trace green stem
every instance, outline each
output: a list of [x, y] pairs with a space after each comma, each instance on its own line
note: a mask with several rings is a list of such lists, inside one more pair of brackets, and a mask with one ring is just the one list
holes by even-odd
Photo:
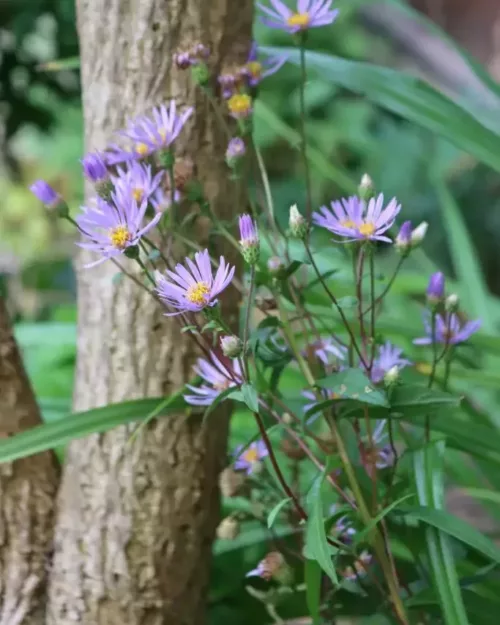
[[301, 76], [299, 94], [300, 92], [300, 119], [301, 149], [304, 167], [306, 186], [306, 211], [307, 221], [310, 222], [312, 210], [312, 198], [311, 179], [308, 159], [307, 154], [306, 116], [305, 103], [305, 89], [307, 78], [306, 64], [305, 47], [305, 36], [302, 34], [300, 46], [300, 68]]
[[250, 321], [250, 317], [252, 305], [253, 296], [255, 284], [255, 266], [253, 263], [251, 267], [249, 292], [246, 311], [244, 328], [243, 333], [243, 363], [244, 361], [246, 379], [249, 380], [249, 372], [247, 352], [247, 344], [249, 332]]
[[140, 258], [137, 258], [136, 261], [142, 269], [152, 285], [156, 288], [156, 283], [151, 275], [149, 271], [143, 262]]
[[391, 288], [406, 258], [405, 256], [401, 256], [396, 267], [394, 272], [384, 290], [364, 312], [366, 315], [374, 307], [376, 308], [383, 300]]

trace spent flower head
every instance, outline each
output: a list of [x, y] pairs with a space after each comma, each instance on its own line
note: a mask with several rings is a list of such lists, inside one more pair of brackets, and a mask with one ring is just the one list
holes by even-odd
[[139, 204], [132, 195], [113, 192], [109, 202], [99, 197], [95, 198], [94, 202], [86, 207], [82, 207], [82, 212], [76, 217], [76, 221], [82, 233], [88, 240], [76, 244], [83, 248], [97, 252], [101, 255], [100, 259], [85, 266], [91, 267], [99, 264], [110, 258], [117, 256], [137, 246], [142, 237], [157, 224], [161, 216], [159, 213], [144, 226], [144, 222], [147, 206], [146, 200]]
[[332, 10], [333, 0], [297, 0], [297, 2], [295, 10], [291, 9], [281, 0], [269, 0], [271, 8], [259, 2], [257, 5], [266, 16], [259, 19], [268, 27], [286, 31], [291, 34], [293, 34], [313, 28], [332, 24], [338, 15], [338, 10]]
[[424, 325], [426, 333], [425, 337], [414, 339], [413, 343], [417, 345], [430, 345], [434, 342], [447, 345], [455, 345], [467, 341], [481, 326], [481, 319], [462, 322], [456, 313], [448, 313], [444, 316], [440, 314], [435, 315], [434, 333], [432, 326], [432, 316], [427, 313], [424, 316]]
[[233, 335], [229, 335], [227, 336], [221, 337], [220, 342], [222, 351], [225, 356], [229, 358], [236, 358], [240, 356], [242, 352], [243, 345], [241, 340], [237, 336]]
[[285, 263], [279, 256], [273, 256], [268, 259], [267, 264], [267, 269], [271, 275], [279, 278], [283, 273], [286, 267]]
[[299, 211], [297, 205], [295, 204], [290, 207], [289, 214], [289, 231], [292, 237], [300, 239], [305, 239], [309, 231], [309, 227], [307, 221]]
[[235, 452], [238, 456], [234, 464], [234, 468], [237, 470], [244, 470], [248, 476], [260, 468], [261, 462], [268, 454], [267, 448], [264, 442], [260, 440], [251, 443], [247, 447], [241, 446], [238, 447]]
[[231, 282], [236, 268], [226, 264], [224, 257], [220, 256], [220, 263], [214, 277], [212, 270], [208, 249], [196, 253], [194, 262], [187, 257], [185, 265], [177, 264], [174, 271], [166, 270], [164, 275], [157, 271], [155, 275], [158, 297], [169, 307], [177, 310], [167, 314], [168, 316], [180, 314], [184, 312], [199, 312], [208, 307], [212, 307], [217, 304], [217, 297]]
[[228, 166], [232, 168], [237, 164], [246, 153], [246, 146], [245, 142], [242, 138], [238, 137], [233, 137], [229, 142], [227, 147], [225, 156]]
[[210, 360], [199, 358], [192, 370], [202, 379], [203, 383], [199, 386], [186, 385], [192, 394], [185, 394], [184, 398], [186, 402], [192, 405], [205, 406], [211, 405], [220, 394], [226, 390], [242, 383], [242, 374], [240, 366], [237, 360], [232, 360], [224, 364], [212, 350], [209, 354]]

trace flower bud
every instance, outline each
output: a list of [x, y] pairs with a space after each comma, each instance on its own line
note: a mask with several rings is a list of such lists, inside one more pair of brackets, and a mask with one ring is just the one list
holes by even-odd
[[220, 341], [223, 354], [229, 358], [236, 358], [240, 356], [242, 352], [242, 342], [237, 336], [231, 335], [233, 336], [227, 336], [221, 337]]
[[441, 303], [444, 297], [445, 287], [445, 280], [443, 272], [437, 272], [431, 275], [427, 289], [426, 295], [428, 304], [432, 307], [436, 307], [440, 303]]
[[191, 73], [194, 83], [202, 87], [206, 86], [210, 79], [210, 71], [207, 65], [203, 62], [199, 62], [191, 66]]
[[244, 475], [235, 471], [232, 467], [228, 467], [222, 471], [219, 477], [219, 486], [223, 497], [227, 497], [230, 498], [235, 496], [239, 492], [245, 481]]
[[260, 243], [256, 224], [250, 216], [245, 214], [239, 217], [240, 241], [239, 241], [241, 248], [243, 257], [248, 264], [255, 265], [258, 261], [260, 254]]
[[235, 518], [231, 517], [227, 517], [222, 520], [217, 528], [216, 533], [218, 538], [224, 540], [233, 540], [239, 535], [240, 531], [240, 524]]
[[294, 421], [293, 418], [290, 413], [286, 412], [285, 411], [282, 415], [282, 420], [285, 425], [292, 425]]
[[308, 235], [309, 227], [304, 217], [300, 213], [296, 204], [295, 204], [290, 207], [289, 220], [289, 229], [290, 233], [294, 238], [303, 239]]
[[405, 221], [401, 227], [394, 244], [397, 250], [402, 254], [406, 254], [410, 251], [411, 247], [412, 229], [412, 225], [411, 221]]
[[424, 239], [426, 235], [428, 228], [428, 222], [423, 221], [415, 228], [411, 234], [411, 246], [414, 248], [420, 245]]
[[399, 366], [395, 365], [387, 371], [384, 376], [384, 382], [387, 387], [389, 387], [395, 384], [399, 379], [400, 375], [400, 371]]
[[362, 177], [360, 184], [358, 188], [358, 195], [362, 200], [367, 201], [374, 197], [375, 191], [373, 181], [369, 175], [365, 173]]
[[245, 143], [243, 139], [239, 137], [234, 137], [229, 141], [225, 156], [226, 162], [231, 169], [234, 169], [244, 156], [246, 152], [246, 147]]
[[59, 193], [54, 190], [53, 187], [43, 180], [38, 180], [31, 185], [30, 189], [40, 202], [42, 202], [48, 211], [55, 213], [58, 217], [65, 218], [69, 217], [69, 210], [67, 205]]
[[285, 269], [285, 265], [281, 258], [277, 256], [273, 256], [268, 259], [267, 264], [267, 268], [270, 274], [274, 277], [280, 277], [283, 273]]
[[447, 312], [454, 313], [458, 311], [459, 305], [459, 299], [457, 294], [451, 294], [446, 298], [445, 303], [445, 308]]

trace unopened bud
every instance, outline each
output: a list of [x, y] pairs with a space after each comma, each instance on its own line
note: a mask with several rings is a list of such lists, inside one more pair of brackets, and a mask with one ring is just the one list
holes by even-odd
[[236, 496], [245, 482], [245, 478], [243, 474], [236, 472], [232, 467], [228, 467], [222, 471], [219, 477], [219, 485], [222, 496], [229, 498]]
[[444, 297], [445, 287], [445, 280], [443, 272], [437, 272], [431, 275], [426, 292], [428, 304], [432, 307], [436, 307], [440, 303], [441, 303]]
[[203, 61], [191, 66], [191, 74], [194, 82], [202, 87], [206, 86], [210, 79], [210, 71], [207, 65]]
[[412, 228], [411, 221], [405, 221], [401, 227], [399, 232], [396, 237], [394, 245], [399, 252], [404, 255], [408, 254], [411, 248]]
[[420, 245], [424, 239], [426, 235], [428, 228], [428, 222], [423, 221], [415, 228], [411, 234], [411, 246], [416, 247]]
[[291, 236], [299, 239], [303, 239], [308, 235], [309, 227], [304, 217], [300, 213], [296, 204], [295, 204], [290, 207], [289, 220], [289, 228]]
[[445, 303], [445, 310], [452, 313], [457, 312], [459, 305], [459, 298], [457, 294], [451, 294], [446, 298]]
[[227, 517], [222, 520], [217, 528], [216, 533], [218, 538], [224, 540], [233, 540], [239, 535], [240, 531], [240, 524], [235, 518], [231, 517]]
[[282, 420], [285, 425], [292, 425], [294, 421], [293, 418], [290, 413], [286, 412], [285, 411], [282, 415]]
[[362, 200], [367, 201], [374, 197], [375, 191], [373, 181], [369, 175], [365, 173], [362, 177], [360, 184], [358, 188], [358, 195]]
[[399, 379], [400, 374], [400, 370], [398, 366], [396, 365], [395, 365], [387, 371], [384, 376], [384, 382], [387, 387], [394, 385]]
[[268, 259], [267, 263], [267, 267], [270, 274], [275, 277], [279, 277], [283, 273], [285, 269], [285, 265], [283, 261], [277, 256], [273, 256]]
[[221, 347], [224, 355], [229, 358], [236, 358], [240, 356], [242, 351], [242, 342], [237, 336], [231, 335], [233, 336], [223, 336], [220, 340]]

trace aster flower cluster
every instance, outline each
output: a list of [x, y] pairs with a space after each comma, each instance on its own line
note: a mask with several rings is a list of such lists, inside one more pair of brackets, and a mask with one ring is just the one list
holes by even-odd
[[[86, 155], [82, 160], [83, 175], [96, 192], [73, 220], [61, 195], [41, 180], [31, 188], [48, 209], [76, 224], [82, 239], [76, 244], [96, 254], [88, 267], [124, 256], [136, 263], [135, 281], [196, 346], [198, 356], [192, 366], [193, 379], [181, 391], [190, 417], [199, 417], [205, 428], [217, 427], [212, 412], [223, 402], [234, 402], [248, 439], [228, 451], [219, 483], [224, 500], [241, 498], [217, 527], [217, 537], [224, 541], [235, 540], [248, 520], [270, 530], [276, 522], [301, 535], [297, 559], [316, 560], [321, 581], [321, 598], [326, 612], [331, 599], [343, 601], [337, 587], [361, 593], [372, 583], [393, 593], [384, 604], [395, 612], [402, 595], [385, 520], [410, 482], [407, 466], [400, 462], [410, 440], [424, 447], [430, 443], [429, 407], [435, 396], [439, 408], [449, 399], [450, 370], [458, 347], [480, 329], [480, 320], [467, 321], [456, 295], [447, 293], [444, 273], [433, 273], [425, 293], [414, 294], [413, 306], [425, 301], [423, 337], [416, 330], [379, 322], [391, 307], [390, 290], [399, 283], [406, 260], [424, 240], [429, 224], [401, 220], [404, 210], [398, 199], [385, 196], [365, 173], [355, 194], [318, 206], [309, 192], [290, 207], [287, 232], [273, 211], [272, 188], [252, 136], [251, 114], [261, 81], [275, 73], [286, 61], [286, 56], [262, 57], [255, 42], [243, 64], [224, 67], [219, 76], [210, 75], [208, 47], [198, 43], [177, 51], [173, 60], [178, 70], [191, 69], [194, 82], [215, 106], [214, 120], [227, 113], [221, 130], [230, 142], [216, 157], [229, 166], [228, 181], [236, 181], [234, 197], [240, 197], [242, 175], [258, 168], [265, 192], [252, 198], [225, 221], [205, 196], [205, 188], [197, 178], [196, 155], [178, 157], [178, 141], [194, 114], [192, 106], [180, 109], [174, 100], [132, 120], [116, 134], [123, 142]], [[331, 0], [270, 0], [258, 4], [263, 24], [291, 35], [292, 41], [303, 48], [308, 30], [333, 24], [338, 14]], [[258, 577], [282, 590], [294, 588], [294, 568], [283, 553], [273, 550], [251, 568], [248, 577]], [[190, 240], [188, 232], [199, 219], [209, 221], [206, 248]], [[214, 254], [220, 237], [233, 246], [235, 256]], [[306, 132], [302, 129], [302, 157], [308, 168]], [[413, 380], [426, 370], [431, 372], [423, 385]], [[236, 292], [243, 294], [241, 309], [237, 314]], [[177, 247], [194, 250], [178, 259]], [[415, 362], [423, 353], [429, 362]]]

